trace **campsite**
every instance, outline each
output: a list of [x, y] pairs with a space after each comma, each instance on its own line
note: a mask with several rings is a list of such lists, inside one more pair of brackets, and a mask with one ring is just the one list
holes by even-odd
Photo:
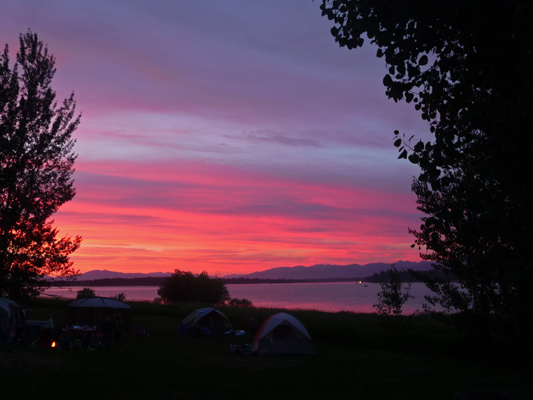
[[[429, 318], [421, 317], [404, 335], [393, 337], [375, 314], [327, 313], [313, 311], [226, 307], [220, 309], [232, 323], [234, 329], [245, 329], [245, 318], [255, 315], [262, 323], [276, 313], [289, 313], [304, 325], [313, 340], [316, 356], [268, 356], [238, 355], [229, 351], [232, 345], [252, 345], [251, 335], [206, 337], [179, 335], [179, 322], [202, 305], [163, 305], [144, 302], [128, 302], [132, 309], [128, 336], [110, 351], [63, 351], [56, 348], [15, 344], [0, 346], [0, 366], [3, 375], [2, 386], [4, 393], [10, 393], [12, 398], [32, 398], [82, 399], [97, 398], [136, 399], [163, 398], [233, 399], [243, 397], [258, 399], [308, 399], [337, 397], [375, 399], [452, 399], [453, 393], [477, 390], [502, 390], [512, 394], [516, 400], [532, 398], [531, 367], [515, 365], [495, 354], [476, 354], [469, 350], [469, 345], [450, 328]], [[34, 299], [28, 304], [29, 318], [40, 321], [52, 316], [57, 326], [64, 322], [67, 300]], [[136, 324], [142, 324], [148, 336], [135, 336]]]

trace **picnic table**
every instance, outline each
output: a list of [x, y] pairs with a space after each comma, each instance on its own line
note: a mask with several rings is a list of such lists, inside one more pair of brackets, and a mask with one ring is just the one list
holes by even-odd
[[104, 334], [95, 327], [83, 326], [72, 326], [61, 329], [60, 347], [66, 349], [72, 349], [85, 350], [90, 347], [96, 347], [98, 346], [103, 335]]

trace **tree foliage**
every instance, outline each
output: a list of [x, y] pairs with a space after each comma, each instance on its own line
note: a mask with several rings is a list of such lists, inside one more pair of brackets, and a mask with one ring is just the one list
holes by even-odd
[[191, 272], [181, 271], [176, 269], [174, 273], [162, 284], [158, 290], [158, 296], [166, 303], [182, 302], [187, 303], [202, 303], [213, 304], [222, 303], [230, 299], [229, 293], [222, 279], [218, 278], [210, 278], [206, 270], [196, 276]]
[[95, 291], [91, 288], [84, 288], [78, 291], [77, 290], [77, 294], [76, 298], [78, 299], [83, 298], [91, 298], [96, 296], [96, 295]]
[[7, 44], [0, 58], [0, 295], [15, 297], [38, 294], [46, 283], [44, 276], [70, 276], [76, 273], [68, 256], [80, 246], [81, 238], [58, 238], [58, 232], [50, 218], [62, 204], [71, 200], [75, 194], [72, 177], [76, 154], [72, 151], [75, 141], [72, 136], [80, 121], [80, 116], [75, 116], [75, 104], [73, 93], [58, 106], [56, 100], [56, 93], [50, 86], [55, 73], [55, 58], [32, 31], [20, 35], [20, 46], [14, 65], [10, 66], [9, 51]]
[[410, 293], [411, 283], [407, 283], [405, 287], [402, 285], [402, 281], [400, 278], [400, 273], [393, 264], [387, 272], [389, 278], [388, 282], [380, 282], [381, 290], [378, 294], [378, 303], [373, 305], [377, 310], [378, 314], [383, 316], [398, 315], [402, 314], [402, 306], [411, 298], [415, 298]]
[[[453, 273], [459, 279], [460, 286], [438, 279], [427, 279], [427, 285], [436, 293], [428, 300], [469, 315], [477, 330], [486, 334], [497, 330], [524, 343], [533, 335], [533, 263], [529, 249], [533, 239], [533, 211], [530, 206], [533, 195], [533, 116], [532, 110], [533, 57], [533, 5], [525, 1], [467, 0], [428, 1], [410, 0], [399, 2], [376, 0], [322, 0], [322, 13], [334, 22], [332, 33], [339, 45], [352, 49], [362, 46], [366, 37], [378, 47], [377, 56], [384, 58], [389, 70], [383, 80], [387, 96], [395, 101], [404, 100], [419, 110], [434, 138], [431, 142], [415, 141], [396, 130], [394, 144], [400, 150], [399, 158], [406, 158], [421, 167], [421, 175], [412, 183], [419, 209], [425, 213], [420, 229], [412, 231], [416, 245], [427, 250], [421, 257], [435, 262], [437, 270]], [[492, 324], [496, 320], [501, 322], [496, 330]]]

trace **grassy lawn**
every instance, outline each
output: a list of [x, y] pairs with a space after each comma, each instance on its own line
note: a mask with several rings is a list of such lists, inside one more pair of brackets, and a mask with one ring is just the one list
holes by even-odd
[[[0, 347], [1, 389], [11, 399], [27, 399], [35, 397], [43, 399], [233, 399], [237, 398], [276, 399], [319, 399], [339, 398], [364, 399], [452, 399], [453, 392], [479, 390], [503, 390], [512, 394], [516, 400], [533, 399], [532, 369], [493, 359], [488, 355], [480, 359], [467, 351], [461, 339], [452, 329], [423, 316], [401, 336], [393, 335], [375, 315], [308, 311], [291, 311], [307, 328], [314, 340], [318, 355], [314, 357], [262, 357], [232, 354], [229, 350], [231, 344], [251, 344], [251, 337], [195, 338], [177, 336], [176, 331], [180, 320], [196, 307], [156, 305], [132, 302], [133, 314], [130, 333], [137, 322], [143, 323], [150, 334], [148, 338], [126, 337], [121, 344], [110, 351], [65, 351], [20, 345], [7, 345]], [[57, 324], [62, 323], [64, 302], [40, 300], [30, 304], [30, 319], [45, 319], [51, 313]], [[264, 309], [228, 309], [221, 309], [238, 329], [244, 329], [244, 317], [255, 315], [261, 320], [280, 310]]]

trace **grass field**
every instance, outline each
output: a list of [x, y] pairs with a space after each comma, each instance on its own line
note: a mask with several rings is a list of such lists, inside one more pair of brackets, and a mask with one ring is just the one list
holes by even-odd
[[[138, 338], [131, 334], [110, 351], [68, 351], [23, 345], [5, 345], [0, 347], [0, 389], [7, 399], [267, 399], [452, 399], [454, 392], [481, 390], [500, 390], [508, 392], [517, 400], [533, 399], [532, 368], [521, 366], [486, 352], [480, 357], [470, 347], [453, 329], [423, 315], [401, 335], [394, 335], [377, 316], [368, 314], [328, 313], [313, 311], [289, 311], [304, 324], [313, 338], [318, 355], [313, 357], [261, 357], [249, 355], [236, 355], [230, 352], [230, 344], [251, 344], [251, 337], [195, 338], [178, 336], [176, 332], [180, 320], [197, 307], [130, 302], [133, 309], [132, 326], [140, 321], [149, 332], [149, 338]], [[64, 320], [64, 302], [55, 300], [35, 300], [30, 303], [30, 319], [47, 319], [50, 313], [58, 325]], [[271, 314], [283, 310], [222, 308], [237, 329], [244, 329], [244, 318], [254, 315], [261, 321]]]

